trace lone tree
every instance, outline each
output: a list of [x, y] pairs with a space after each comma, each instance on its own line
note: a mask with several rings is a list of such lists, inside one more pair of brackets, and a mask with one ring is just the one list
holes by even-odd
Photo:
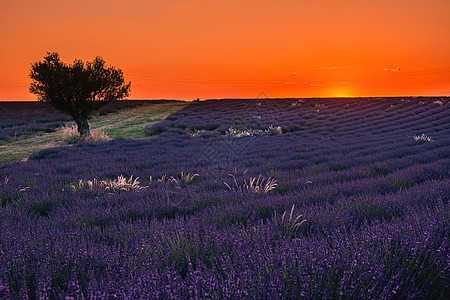
[[90, 135], [88, 120], [88, 116], [94, 114], [103, 106], [112, 101], [120, 100], [130, 95], [131, 82], [125, 83], [122, 71], [111, 66], [106, 66], [104, 61], [101, 57], [97, 57], [91, 62], [84, 62], [80, 60], [74, 60], [73, 64], [67, 64], [61, 61], [58, 52], [48, 52], [43, 61], [33, 63], [31, 69], [29, 76], [32, 80], [29, 90], [32, 94], [36, 94], [39, 101], [48, 103], [64, 113], [72, 116], [77, 125], [80, 136], [86, 137]]

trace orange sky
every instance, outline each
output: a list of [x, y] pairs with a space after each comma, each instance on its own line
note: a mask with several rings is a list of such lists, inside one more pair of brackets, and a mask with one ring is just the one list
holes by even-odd
[[232, 0], [45, 0], [0, 0], [0, 100], [32, 100], [36, 98], [28, 92], [30, 81], [28, 75], [32, 62], [42, 60], [47, 51], [58, 51], [65, 62], [71, 62], [76, 58], [88, 61], [100, 55], [110, 64], [122, 69], [126, 79], [132, 82], [132, 99], [196, 99], [236, 97], [255, 98], [262, 92], [271, 97], [434, 95], [450, 95], [450, 0], [444, 0]]

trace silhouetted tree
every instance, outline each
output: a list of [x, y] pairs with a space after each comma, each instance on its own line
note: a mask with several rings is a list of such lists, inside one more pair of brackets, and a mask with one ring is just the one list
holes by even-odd
[[129, 95], [131, 87], [131, 82], [125, 83], [122, 71], [111, 66], [106, 66], [104, 61], [101, 57], [97, 57], [91, 62], [84, 62], [80, 60], [74, 60], [73, 64], [68, 64], [61, 62], [59, 54], [55, 52], [52, 53], [48, 52], [43, 61], [33, 63], [31, 69], [29, 76], [32, 80], [29, 91], [38, 96], [38, 100], [48, 103], [64, 113], [72, 116], [77, 125], [80, 136], [90, 136], [88, 120], [88, 116], [94, 114], [103, 106], [112, 101], [121, 100]]

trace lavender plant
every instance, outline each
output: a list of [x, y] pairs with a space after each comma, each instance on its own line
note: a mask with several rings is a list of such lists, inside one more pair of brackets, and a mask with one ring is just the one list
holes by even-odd
[[[262, 105], [250, 105], [247, 100], [202, 101], [177, 112], [159, 124], [167, 130], [147, 140], [117, 139], [50, 149], [33, 154], [27, 161], [0, 165], [0, 298], [104, 299], [191, 298], [234, 299], [303, 298], [445, 299], [449, 296], [448, 235], [450, 227], [450, 140], [448, 126], [450, 119], [445, 98], [398, 98], [303, 99], [295, 105], [298, 99], [256, 100]], [[244, 130], [261, 130], [277, 123], [283, 129], [281, 134], [266, 134], [243, 138], [230, 138], [225, 132], [238, 121]], [[419, 132], [432, 136], [435, 142], [416, 142], [410, 137]], [[208, 139], [191, 136], [190, 128], [198, 128], [210, 134]], [[326, 105], [317, 113], [313, 111], [317, 104]], [[209, 155], [202, 155], [209, 149], [219, 149]], [[251, 139], [251, 147], [245, 147], [247, 139]], [[444, 105], [436, 105], [433, 101], [443, 101]]]

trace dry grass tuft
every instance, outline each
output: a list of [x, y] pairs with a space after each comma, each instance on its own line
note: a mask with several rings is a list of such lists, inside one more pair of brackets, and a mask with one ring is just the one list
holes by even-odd
[[259, 129], [244, 129], [240, 130], [233, 127], [228, 128], [226, 132], [226, 135], [232, 137], [248, 137], [267, 134], [272, 133], [274, 132], [278, 134], [282, 134], [282, 128], [283, 127], [279, 126], [270, 125], [267, 129], [263, 130]]
[[102, 130], [93, 130], [90, 137], [81, 137], [78, 132], [75, 126], [71, 126], [65, 125], [61, 130], [61, 134], [65, 143], [68, 144], [74, 144], [87, 141], [89, 142], [102, 141], [110, 140], [111, 138]]
[[[166, 183], [173, 183], [179, 185], [180, 185], [180, 182], [182, 182], [186, 184], [192, 184], [194, 180], [194, 178], [199, 176], [199, 174], [195, 174], [191, 175], [191, 173], [187, 173], [181, 172], [179, 179], [172, 176], [163, 175], [161, 178], [157, 179], [157, 182]], [[152, 181], [152, 177], [150, 177], [150, 182]]]
[[300, 226], [306, 221], [305, 219], [301, 220], [301, 219], [303, 215], [298, 215], [294, 220], [294, 216], [293, 214], [295, 206], [295, 204], [293, 204], [289, 214], [287, 218], [287, 211], [285, 211], [282, 215], [280, 220], [278, 220], [276, 211], [275, 210], [272, 218], [275, 225], [281, 228], [282, 236], [285, 237], [289, 235], [289, 236], [293, 237], [293, 236]]
[[71, 189], [75, 191], [82, 188], [87, 187], [91, 190], [98, 188], [114, 193], [122, 192], [123, 191], [140, 190], [147, 189], [149, 186], [141, 186], [139, 180], [139, 176], [133, 179], [133, 175], [128, 179], [122, 175], [121, 175], [114, 179], [102, 180], [98, 180], [95, 178], [92, 180], [88, 180], [86, 181], [80, 180], [77, 185], [71, 185]]
[[414, 135], [413, 138], [416, 142], [419, 141], [423, 141], [432, 142], [434, 141], [431, 137], [424, 134], [420, 135]]
[[266, 179], [261, 177], [261, 174], [257, 177], [251, 177], [248, 182], [245, 179], [243, 184], [239, 184], [236, 179], [236, 178], [232, 173], [228, 175], [233, 178], [234, 186], [232, 186], [225, 182], [224, 183], [230, 191], [239, 192], [244, 192], [249, 191], [255, 193], [267, 193], [272, 190], [277, 186], [276, 180], [270, 177]]

